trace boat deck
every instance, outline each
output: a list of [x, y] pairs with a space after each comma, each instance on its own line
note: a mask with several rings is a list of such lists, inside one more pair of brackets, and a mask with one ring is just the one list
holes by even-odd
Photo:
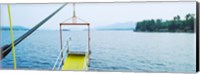
[[76, 70], [87, 70], [88, 68], [88, 64], [87, 66], [88, 60], [88, 59], [87, 55], [82, 55], [68, 54], [67, 58], [65, 60], [64, 64], [62, 68], [62, 70], [73, 70], [71, 71]]

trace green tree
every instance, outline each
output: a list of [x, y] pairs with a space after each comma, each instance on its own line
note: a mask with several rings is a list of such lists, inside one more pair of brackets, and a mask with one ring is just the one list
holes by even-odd
[[162, 21], [162, 19], [158, 19], [154, 20], [154, 19], [149, 20], [145, 20], [137, 22], [136, 25], [136, 29], [134, 31], [153, 32], [194, 32], [195, 20], [196, 20], [194, 16], [196, 15], [192, 14], [188, 14], [185, 16], [185, 20], [181, 20], [181, 17], [178, 15], [176, 16], [171, 20]]

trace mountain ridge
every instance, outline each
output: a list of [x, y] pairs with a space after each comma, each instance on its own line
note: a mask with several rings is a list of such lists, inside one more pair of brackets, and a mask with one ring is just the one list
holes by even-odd
[[134, 22], [124, 22], [122, 23], [116, 23], [109, 25], [100, 27], [96, 27], [92, 29], [99, 30], [131, 30], [135, 29], [136, 25], [136, 23]]

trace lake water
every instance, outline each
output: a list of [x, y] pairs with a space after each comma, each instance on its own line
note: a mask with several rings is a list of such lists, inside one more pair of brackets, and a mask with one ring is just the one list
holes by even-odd
[[[90, 65], [91, 65], [89, 69], [92, 71], [122, 71], [145, 72], [195, 72], [196, 68], [196, 39], [194, 33], [147, 33], [127, 31], [91, 31], [91, 50], [92, 52], [90, 60]], [[59, 31], [37, 31], [23, 41], [15, 47], [16, 51], [17, 69], [28, 69], [47, 70], [51, 70], [54, 64], [59, 52], [60, 48], [59, 35]], [[79, 49], [86, 49], [87, 43], [87, 36], [86, 31], [78, 32], [78, 31], [68, 34], [65, 30], [64, 38], [63, 42], [70, 35], [72, 39], [72, 47]], [[3, 69], [13, 69], [13, 62], [11, 52], [6, 58], [1, 61]], [[9, 31], [2, 31], [2, 44], [10, 43]], [[15, 31], [15, 38], [17, 38], [26, 31]]]

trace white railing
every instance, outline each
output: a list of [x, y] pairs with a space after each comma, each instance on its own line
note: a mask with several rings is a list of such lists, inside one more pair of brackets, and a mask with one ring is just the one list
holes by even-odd
[[62, 48], [59, 52], [59, 54], [53, 67], [52, 70], [60, 70], [60, 69], [62, 66], [66, 57], [67, 57], [67, 54], [66, 54], [69, 49], [69, 44], [70, 46], [69, 42], [71, 39], [72, 38], [68, 38], [63, 48], [63, 50]]

